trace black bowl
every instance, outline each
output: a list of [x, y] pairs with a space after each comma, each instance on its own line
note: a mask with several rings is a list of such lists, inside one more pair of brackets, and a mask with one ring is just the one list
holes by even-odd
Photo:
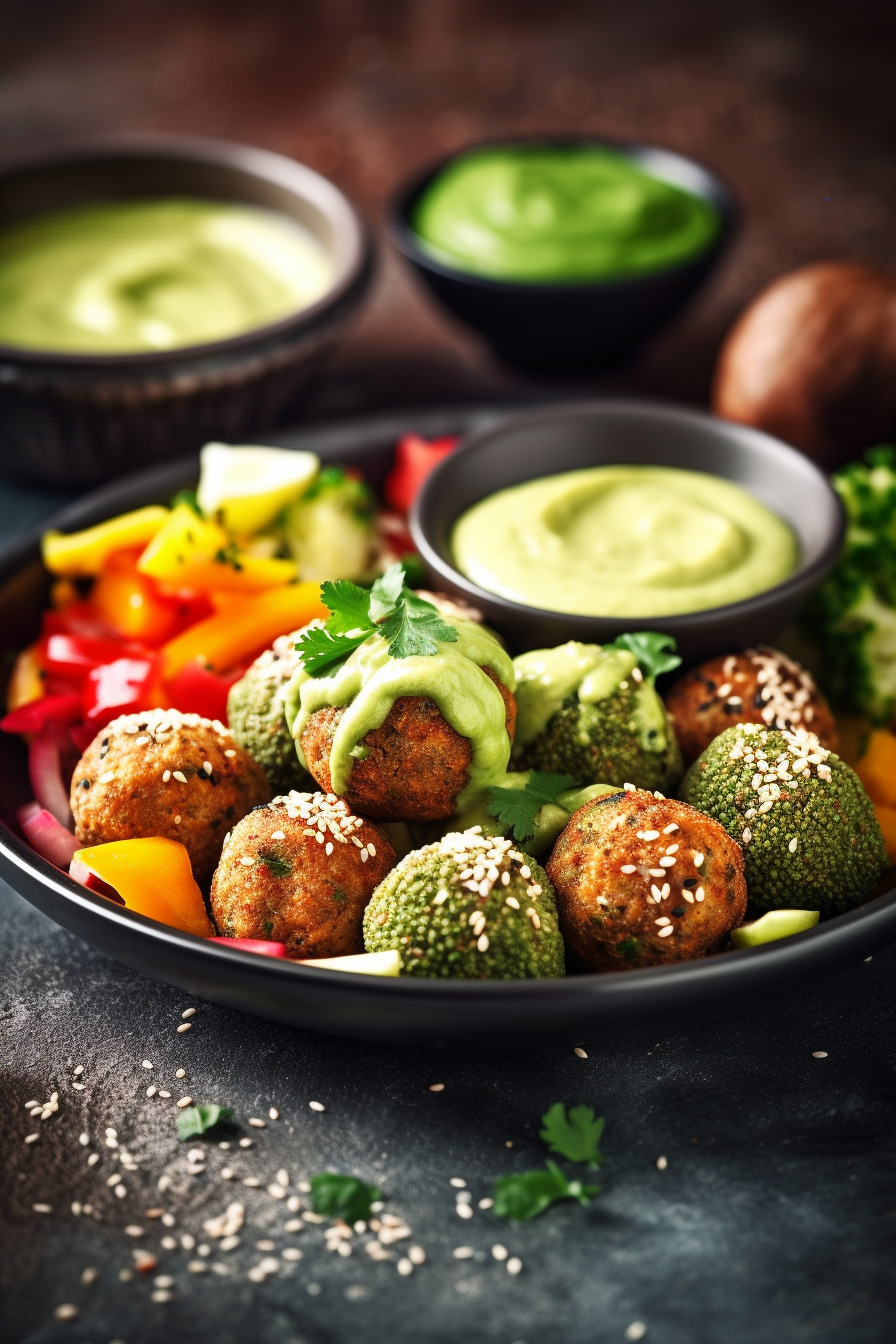
[[624, 279], [550, 284], [488, 279], [441, 263], [420, 246], [412, 221], [418, 200], [438, 174], [457, 157], [483, 145], [470, 146], [431, 165], [398, 190], [386, 213], [389, 237], [433, 295], [455, 317], [482, 336], [503, 360], [518, 367], [549, 372], [582, 372], [622, 362], [680, 311], [712, 271], [735, 230], [738, 214], [733, 195], [719, 177], [690, 158], [653, 146], [584, 138], [547, 136], [519, 141], [510, 138], [483, 144], [521, 144], [557, 147], [603, 145], [630, 157], [651, 174], [681, 187], [710, 202], [719, 214], [719, 230], [706, 249], [690, 260], [643, 276]]
[[[534, 1042], [571, 1042], [674, 1028], [766, 1004], [877, 950], [896, 936], [896, 888], [857, 909], [807, 932], [765, 947], [732, 952], [667, 967], [554, 980], [487, 982], [388, 979], [343, 973], [274, 961], [175, 931], [126, 910], [81, 887], [34, 854], [18, 834], [14, 810], [30, 797], [24, 750], [20, 741], [0, 734], [0, 875], [50, 918], [134, 969], [209, 999], [301, 1027], [358, 1038], [404, 1044], [531, 1047]], [[398, 435], [413, 430], [433, 437], [474, 427], [494, 418], [494, 411], [424, 413], [320, 428], [273, 441], [320, 452], [323, 459], [356, 465], [376, 487], [385, 479]], [[0, 656], [34, 638], [49, 580], [40, 563], [37, 531], [0, 555]], [[196, 482], [196, 459], [169, 464], [95, 492], [60, 515], [53, 524], [69, 530], [95, 523], [119, 511], [169, 499], [175, 491]]]
[[[836, 561], [845, 528], [842, 506], [823, 473], [806, 457], [766, 434], [698, 411], [647, 402], [606, 400], [529, 411], [474, 434], [431, 473], [411, 513], [411, 532], [430, 573], [432, 585], [456, 594], [481, 609], [514, 650], [554, 646], [571, 639], [594, 643], [607, 643], [631, 628], [652, 628], [674, 635], [683, 658], [689, 662], [766, 641], [791, 619]], [[596, 465], [621, 463], [671, 466], [714, 474], [739, 484], [787, 522], [798, 539], [801, 555], [797, 570], [787, 580], [751, 598], [722, 607], [663, 618], [578, 616], [524, 605], [485, 591], [456, 570], [449, 545], [454, 522], [466, 509], [493, 492], [540, 476]]]
[[84, 487], [156, 461], [196, 450], [208, 439], [238, 440], [281, 423], [293, 411], [366, 293], [372, 273], [372, 248], [366, 228], [351, 204], [334, 185], [305, 165], [267, 151], [222, 142], [166, 139], [89, 141], [0, 162], [0, 225], [54, 209], [111, 200], [181, 195], [260, 206], [299, 221], [321, 241], [335, 264], [332, 285], [317, 302], [287, 317], [224, 340], [164, 351], [115, 355], [62, 353], [0, 344], [0, 472], [15, 479], [63, 487]]

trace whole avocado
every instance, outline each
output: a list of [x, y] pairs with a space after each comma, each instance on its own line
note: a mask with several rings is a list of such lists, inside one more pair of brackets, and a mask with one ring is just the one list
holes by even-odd
[[518, 719], [515, 740], [517, 757], [524, 765], [544, 771], [568, 774], [582, 784], [601, 779], [649, 790], [672, 791], [685, 771], [674, 728], [650, 676], [643, 673], [635, 655], [626, 649], [570, 642], [555, 649], [534, 651], [516, 657]]
[[306, 791], [311, 783], [310, 777], [298, 761], [295, 745], [286, 723], [283, 693], [300, 661], [295, 645], [301, 630], [280, 637], [252, 663], [243, 677], [230, 688], [227, 704], [228, 723], [236, 741], [265, 771], [273, 796], [286, 794], [291, 790]]
[[773, 730], [754, 724], [737, 724], [723, 731], [700, 756], [685, 776], [679, 797], [717, 820], [743, 848], [749, 902], [762, 911], [797, 906], [816, 909], [828, 917], [856, 907], [867, 897], [888, 866], [884, 841], [872, 804], [855, 772], [835, 754], [822, 747], [817, 737], [802, 730]]
[[364, 914], [364, 939], [366, 951], [400, 950], [403, 974], [431, 978], [514, 979], [564, 976], [564, 947], [558, 924], [554, 891], [544, 871], [531, 857], [519, 852], [507, 838], [485, 835], [478, 828], [446, 834], [440, 841], [408, 854], [378, 886]]

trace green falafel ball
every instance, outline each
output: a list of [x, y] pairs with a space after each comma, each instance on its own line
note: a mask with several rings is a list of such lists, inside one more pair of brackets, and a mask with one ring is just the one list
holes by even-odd
[[514, 755], [530, 768], [570, 775], [583, 785], [595, 780], [611, 780], [652, 791], [670, 792], [680, 781], [684, 767], [672, 722], [655, 688], [653, 678], [642, 671], [637, 656], [627, 649], [570, 642], [557, 648], [528, 652], [515, 658], [517, 713]]
[[289, 790], [307, 791], [312, 780], [299, 762], [294, 741], [286, 723], [283, 694], [301, 660], [295, 646], [301, 630], [279, 637], [249, 668], [243, 677], [232, 686], [228, 695], [227, 710], [229, 726], [237, 742], [265, 771], [273, 796], [288, 794]]
[[364, 938], [366, 951], [400, 950], [404, 974], [431, 978], [514, 979], [563, 976], [565, 967], [564, 948], [559, 928], [553, 888], [542, 868], [505, 838], [484, 835], [479, 828], [450, 833], [437, 842], [408, 854], [376, 888], [364, 916]]
[[717, 820], [743, 848], [749, 900], [761, 910], [806, 906], [829, 916], [851, 909], [865, 900], [888, 866], [884, 841], [872, 804], [855, 772], [835, 754], [822, 747], [816, 736], [803, 730], [783, 731], [748, 723], [734, 725], [720, 734], [694, 763], [683, 781], [680, 797]]

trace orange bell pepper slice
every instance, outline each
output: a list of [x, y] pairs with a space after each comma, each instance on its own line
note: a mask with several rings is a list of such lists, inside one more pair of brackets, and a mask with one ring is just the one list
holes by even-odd
[[206, 592], [210, 590], [233, 590], [239, 592], [253, 592], [292, 582], [297, 574], [295, 561], [251, 555], [241, 550], [225, 530], [213, 521], [201, 518], [187, 505], [178, 505], [138, 558], [137, 567], [139, 572], [176, 591]]
[[76, 859], [119, 894], [127, 908], [156, 921], [201, 937], [213, 936], [215, 931], [206, 912], [201, 892], [193, 877], [188, 853], [183, 844], [163, 837], [147, 837], [112, 842], [82, 849], [77, 852]]
[[874, 803], [874, 809], [875, 815], [879, 824], [884, 838], [888, 859], [891, 865], [896, 866], [896, 808], [882, 804]]
[[171, 638], [183, 624], [181, 609], [177, 601], [159, 594], [153, 581], [137, 569], [135, 553], [120, 552], [108, 558], [91, 591], [92, 603], [101, 622], [127, 639], [155, 648]]
[[854, 767], [857, 774], [872, 801], [891, 808], [896, 807], [896, 734], [886, 729], [876, 729], [871, 732], [865, 752]]
[[316, 618], [325, 618], [327, 613], [320, 599], [320, 583], [308, 581], [271, 589], [240, 601], [235, 600], [223, 610], [191, 627], [164, 645], [161, 651], [163, 660], [163, 677], [168, 681], [190, 662], [198, 661], [213, 672], [224, 672], [246, 661], [273, 642], [278, 636], [304, 625]]

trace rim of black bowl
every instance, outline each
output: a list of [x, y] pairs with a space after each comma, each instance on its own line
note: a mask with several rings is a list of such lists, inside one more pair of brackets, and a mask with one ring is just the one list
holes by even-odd
[[[721, 252], [738, 228], [740, 213], [734, 192], [719, 174], [696, 160], [664, 146], [597, 135], [580, 135], [548, 132], [542, 135], [510, 135], [476, 140], [429, 163], [396, 189], [387, 203], [385, 221], [387, 235], [394, 246], [412, 263], [443, 277], [493, 291], [521, 290], [542, 293], [564, 293], [574, 289], [606, 292], [627, 291], [653, 285], [660, 276], [671, 276], [686, 272]], [[653, 175], [709, 201], [719, 213], [720, 227], [704, 248], [689, 258], [637, 275], [615, 279], [544, 281], [494, 278], [446, 264], [421, 247], [411, 219], [414, 206], [433, 180], [451, 163], [476, 150], [520, 145], [561, 147], [594, 146], [612, 149], [648, 167]], [[673, 167], [693, 179], [687, 186], [668, 170]], [[664, 160], [667, 173], [657, 171]]]
[[[332, 221], [336, 240], [333, 257], [336, 274], [330, 286], [317, 301], [279, 319], [220, 340], [174, 346], [166, 350], [86, 353], [21, 346], [0, 342], [0, 360], [35, 365], [49, 365], [85, 370], [154, 368], [173, 361], [225, 354], [313, 326], [322, 315], [335, 308], [371, 270], [373, 247], [370, 231], [357, 209], [339, 188], [311, 167], [285, 155], [251, 145], [210, 138], [170, 135], [86, 137], [29, 150], [9, 152], [0, 157], [0, 187], [7, 176], [49, 172], [54, 168], [119, 160], [168, 160], [229, 168], [275, 185], [310, 202]], [[227, 201], [240, 204], [240, 197], [228, 196]]]
[[[776, 599], [807, 591], [824, 577], [835, 561], [845, 534], [846, 520], [842, 505], [824, 473], [809, 459], [779, 439], [748, 426], [724, 420], [705, 411], [678, 406], [671, 403], [620, 398], [607, 398], [524, 412], [465, 437], [457, 449], [433, 468], [412, 506], [409, 518], [411, 535], [423, 559], [436, 572], [462, 590], [474, 604], [485, 601], [511, 616], [559, 619], [593, 620], [620, 634], [632, 628], [633, 624], [661, 622], [663, 630], [673, 634], [714, 625], [723, 617], [726, 621], [754, 615]], [[442, 482], [478, 452], [484, 444], [516, 427], [598, 413], [651, 415], [660, 420], [674, 419], [680, 423], [731, 425], [744, 434], [800, 461], [816, 475], [834, 503], [837, 523], [824, 547], [811, 563], [801, 563], [786, 580], [741, 601], [698, 611], [667, 616], [586, 616], [519, 603], [483, 588], [465, 576], [431, 537], [427, 525], [432, 505], [444, 488]]]

